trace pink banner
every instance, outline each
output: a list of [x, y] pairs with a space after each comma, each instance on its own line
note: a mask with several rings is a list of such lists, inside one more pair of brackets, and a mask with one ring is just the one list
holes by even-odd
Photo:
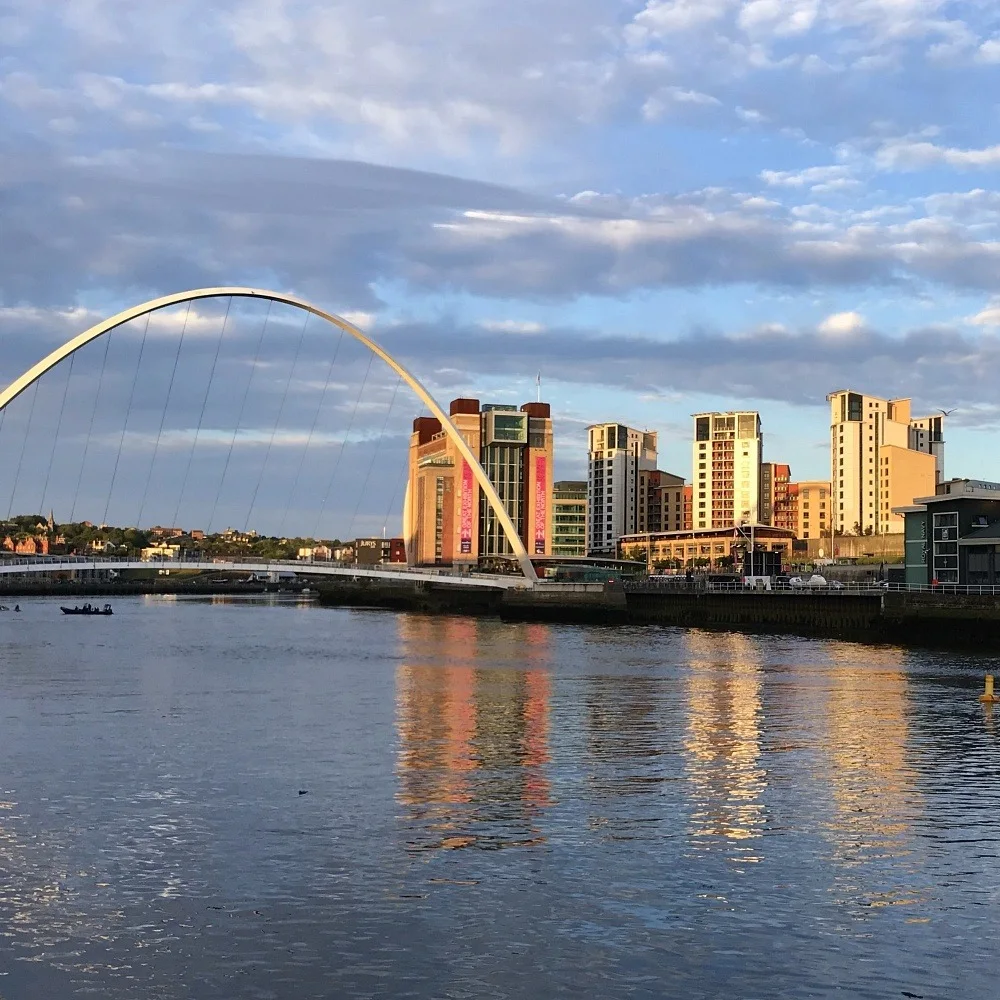
[[545, 554], [546, 534], [547, 492], [546, 456], [540, 455], [535, 457], [535, 490], [534, 525], [535, 555], [541, 555]]
[[472, 470], [468, 463], [463, 460], [462, 465], [462, 489], [460, 523], [460, 550], [462, 554], [471, 554], [472, 548], [472, 537], [474, 498], [474, 480]]

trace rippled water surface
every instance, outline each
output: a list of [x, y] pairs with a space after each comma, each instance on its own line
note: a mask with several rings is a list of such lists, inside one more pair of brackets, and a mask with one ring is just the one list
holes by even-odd
[[823, 641], [677, 630], [562, 627], [322, 608], [306, 604], [137, 599], [118, 602], [113, 619], [64, 619], [53, 602], [22, 601], [23, 614], [0, 613], [0, 998], [213, 998], [416, 997], [423, 998], [996, 997], [1000, 964], [1000, 722], [976, 703], [987, 659]]

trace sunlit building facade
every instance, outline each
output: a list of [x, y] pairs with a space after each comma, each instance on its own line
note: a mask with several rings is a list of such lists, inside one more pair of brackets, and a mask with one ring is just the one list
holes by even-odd
[[615, 423], [588, 426], [588, 540], [587, 547], [589, 555], [614, 555], [619, 537], [639, 530], [640, 473], [655, 471], [657, 458], [657, 436], [655, 432], [643, 431]]
[[883, 399], [843, 389], [828, 396], [831, 408], [831, 488], [833, 492], [834, 526], [839, 533], [874, 534], [902, 534], [904, 527], [902, 515], [893, 512], [893, 508], [912, 504], [915, 497], [932, 495], [943, 476], [944, 446], [943, 415], [912, 418], [910, 399]]
[[756, 411], [736, 411], [694, 414], [694, 440], [692, 448], [693, 529], [723, 529], [744, 523], [760, 523], [762, 436], [760, 417]]
[[[476, 564], [481, 559], [514, 555], [500, 523], [469, 467], [435, 417], [418, 417], [414, 422], [409, 454], [409, 475], [403, 530], [411, 565], [447, 565]], [[530, 555], [550, 555], [552, 550], [552, 494], [553, 438], [549, 403], [529, 402], [518, 408], [508, 405], [482, 404], [477, 399], [459, 398], [450, 404], [450, 418], [484, 468]]]

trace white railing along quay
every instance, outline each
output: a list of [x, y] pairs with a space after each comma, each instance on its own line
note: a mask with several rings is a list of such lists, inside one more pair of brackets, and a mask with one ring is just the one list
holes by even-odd
[[758, 588], [738, 582], [679, 581], [670, 583], [650, 576], [647, 580], [625, 581], [625, 589], [630, 592], [665, 593], [717, 592], [722, 593], [769, 593], [819, 595], [842, 595], [847, 594], [877, 596], [888, 592], [991, 596], [1000, 596], [1000, 585], [960, 584], [947, 583], [931, 585], [867, 581], [829, 582], [824, 585], [774, 585], [770, 588]]

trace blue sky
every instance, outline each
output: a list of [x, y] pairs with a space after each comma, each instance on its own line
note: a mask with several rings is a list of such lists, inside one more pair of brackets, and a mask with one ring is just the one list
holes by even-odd
[[[353, 317], [403, 357], [443, 401], [460, 392], [513, 403], [532, 397], [537, 370], [556, 417], [558, 475], [583, 475], [583, 426], [612, 418], [660, 431], [663, 468], [689, 476], [689, 414], [705, 408], [760, 408], [767, 459], [790, 462], [795, 477], [819, 477], [827, 472], [825, 393], [847, 386], [882, 395], [913, 395], [917, 412], [958, 407], [948, 426], [946, 474], [1000, 479], [1000, 454], [992, 445], [1000, 417], [1000, 191], [1000, 7], [990, 0], [444, 0], [149, 2], [144, 0], [6, 0], [0, 29], [0, 377], [6, 381], [88, 321], [154, 295], [208, 284], [256, 284], [291, 290]], [[340, 382], [317, 409], [315, 370], [328, 362], [329, 343], [311, 332], [274, 434], [267, 404], [255, 405], [233, 449], [249, 483], [268, 454], [257, 518], [266, 530], [289, 520], [287, 495], [266, 485], [304, 464], [301, 510], [321, 505], [326, 469], [338, 464], [323, 531], [380, 530], [416, 402], [395, 398], [386, 375], [370, 374], [374, 407], [354, 408], [352, 391], [368, 370], [362, 356], [343, 358]], [[126, 460], [139, 471], [107, 505], [114, 516], [207, 518], [210, 502], [137, 497], [145, 480], [177, 481], [172, 467], [217, 468], [211, 419], [234, 420], [241, 389], [221, 381], [203, 397], [173, 393], [165, 430], [178, 447], [158, 449], [155, 475], [141, 472], [157, 417], [137, 412], [129, 426], [141, 432]], [[7, 502], [20, 509], [36, 494], [64, 506], [77, 477], [59, 461], [25, 469]], [[79, 455], [96, 355], [81, 359], [64, 395], [66, 454]], [[0, 457], [17, 467], [17, 429], [30, 418], [25, 398], [0, 432]], [[254, 370], [250, 320], [226, 345], [233, 372]], [[273, 326], [275, 356], [291, 364], [296, 342], [292, 317]], [[166, 335], [157, 341], [154, 371], [169, 367], [174, 345]], [[286, 396], [277, 380], [253, 385], [254, 401]], [[83, 505], [103, 508], [97, 466], [81, 478], [94, 484]], [[316, 418], [321, 432], [300, 462], [303, 435]], [[379, 436], [379, 459], [373, 464], [358, 433]], [[210, 347], [183, 356], [193, 366], [214, 356]], [[217, 516], [243, 517], [236, 499]]]

